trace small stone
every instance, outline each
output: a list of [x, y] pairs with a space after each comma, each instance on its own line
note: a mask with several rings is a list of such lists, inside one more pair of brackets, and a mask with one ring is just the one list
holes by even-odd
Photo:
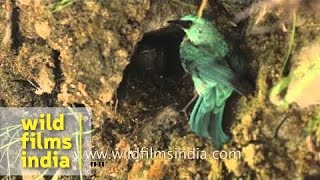
[[36, 32], [41, 38], [45, 39], [50, 35], [51, 31], [51, 29], [48, 22], [36, 22], [34, 26]]

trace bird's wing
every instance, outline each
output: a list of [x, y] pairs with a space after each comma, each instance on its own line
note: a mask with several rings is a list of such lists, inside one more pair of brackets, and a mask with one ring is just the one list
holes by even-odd
[[189, 121], [189, 123], [191, 130], [201, 137], [210, 138], [212, 141], [215, 148], [221, 148], [222, 145], [230, 139], [224, 132], [222, 127], [223, 113], [226, 100], [232, 93], [232, 89], [230, 88], [219, 85], [216, 86], [209, 89], [202, 95], [200, 95], [192, 111]]
[[216, 63], [210, 63], [212, 64], [198, 65], [194, 72], [194, 75], [199, 76], [197, 77], [205, 82], [211, 82], [213, 81], [218, 83], [219, 84], [229, 87], [231, 87], [237, 91], [242, 94], [242, 90], [241, 90], [239, 85], [237, 84], [235, 75], [230, 68], [220, 64]]
[[[247, 89], [245, 81], [241, 79], [241, 76], [236, 73], [226, 60], [227, 56], [220, 56], [214, 55], [206, 51], [206, 47], [200, 45], [196, 46], [190, 42], [185, 41], [182, 46], [180, 50], [180, 54], [185, 68], [194, 76], [198, 78], [207, 83], [216, 82], [222, 85], [226, 86], [231, 87], [239, 93], [242, 94], [247, 94]], [[219, 47], [216, 48], [219, 49]]]
[[238, 84], [241, 86], [242, 92], [244, 94], [249, 94], [253, 92], [255, 88], [254, 80], [255, 78], [254, 77], [255, 75], [250, 71], [250, 67], [244, 54], [238, 49], [233, 49], [233, 50], [229, 52], [225, 58], [225, 60], [228, 64], [228, 65], [232, 70], [236, 76]]

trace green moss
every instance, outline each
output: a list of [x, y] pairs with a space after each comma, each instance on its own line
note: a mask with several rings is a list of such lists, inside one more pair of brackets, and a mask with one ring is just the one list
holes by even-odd
[[309, 121], [307, 126], [306, 131], [308, 134], [316, 133], [320, 135], [320, 108], [318, 108], [314, 113], [311, 118], [310, 121]]

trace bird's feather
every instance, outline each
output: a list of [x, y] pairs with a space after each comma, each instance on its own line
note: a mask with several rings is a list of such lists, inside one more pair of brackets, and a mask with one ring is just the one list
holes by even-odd
[[214, 147], [219, 148], [230, 139], [224, 132], [222, 126], [224, 107], [228, 98], [234, 90], [241, 94], [245, 94], [245, 88], [241, 80], [238, 75], [245, 71], [242, 60], [243, 58], [235, 53], [212, 23], [202, 18], [192, 15], [188, 15], [180, 19], [183, 21], [193, 22], [191, 26], [186, 28], [181, 26], [186, 34], [180, 46], [180, 55], [183, 67], [187, 72], [191, 73], [195, 88], [199, 96], [190, 116], [189, 123], [191, 130], [200, 136], [211, 139]]
[[229, 97], [232, 92], [232, 89], [219, 85], [211, 88], [204, 94], [199, 97], [194, 107], [189, 120], [189, 124], [192, 131], [202, 137], [211, 139], [213, 144], [215, 148], [221, 148], [222, 144], [228, 141], [229, 137], [225, 134], [222, 127], [223, 113], [226, 99]]
[[222, 53], [216, 54], [206, 51], [204, 47], [200, 46], [195, 46], [192, 42], [188, 40], [184, 40], [181, 45], [180, 51], [181, 61], [182, 59], [182, 64], [185, 70], [189, 72], [194, 76], [196, 76], [201, 79], [206, 83], [217, 82], [221, 84], [226, 86], [231, 87], [239, 93], [244, 94], [244, 89], [241, 83], [238, 83], [239, 81], [235, 73], [231, 68], [225, 58], [225, 56], [221, 56]]

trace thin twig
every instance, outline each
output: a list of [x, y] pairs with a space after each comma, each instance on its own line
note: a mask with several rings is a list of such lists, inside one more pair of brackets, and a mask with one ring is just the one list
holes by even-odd
[[206, 8], [208, 0], [202, 0], [202, 2], [198, 11], [198, 17], [202, 17], [205, 7]]
[[119, 101], [117, 96], [117, 92], [115, 92], [115, 105], [114, 110], [115, 114], [117, 114], [117, 110]]
[[275, 131], [274, 138], [278, 138], [278, 133], [281, 127], [285, 122], [288, 118], [288, 116], [286, 116], [279, 124], [276, 129]]

